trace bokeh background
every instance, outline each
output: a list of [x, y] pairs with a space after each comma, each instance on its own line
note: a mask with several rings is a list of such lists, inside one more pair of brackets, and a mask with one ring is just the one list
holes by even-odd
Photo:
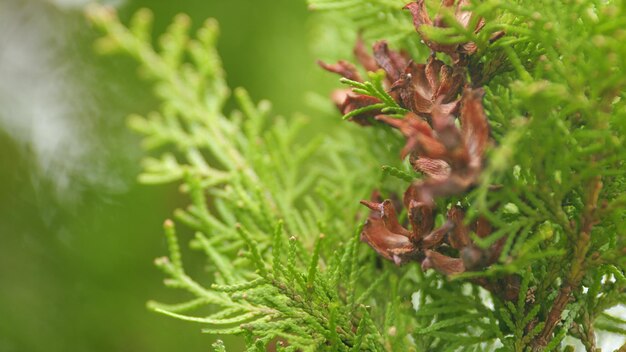
[[[94, 53], [93, 42], [99, 35], [85, 20], [83, 13], [87, 0], [0, 0], [0, 352], [161, 351], [207, 351], [213, 338], [202, 334], [200, 325], [159, 316], [145, 309], [145, 302], [151, 299], [167, 300], [174, 294], [162, 285], [162, 275], [153, 265], [153, 259], [167, 252], [160, 225], [175, 207], [186, 204], [175, 186], [142, 186], [136, 182], [141, 154], [139, 139], [126, 128], [126, 116], [131, 112], [146, 113], [158, 107], [149, 84], [138, 79], [135, 62], [123, 56], [101, 57]], [[301, 112], [316, 119], [316, 112], [306, 102], [309, 94], [327, 94], [337, 81], [335, 77], [321, 71], [314, 62], [330, 43], [320, 44], [314, 18], [308, 11], [304, 0], [191, 0], [179, 1], [120, 0], [110, 2], [125, 22], [139, 8], [148, 6], [155, 14], [155, 32], [161, 33], [175, 14], [181, 12], [189, 14], [196, 25], [209, 16], [219, 19], [222, 34], [219, 45], [231, 87], [245, 86], [255, 100], [266, 98], [272, 101], [276, 112], [286, 116]], [[323, 48], [314, 54], [311, 45]]]

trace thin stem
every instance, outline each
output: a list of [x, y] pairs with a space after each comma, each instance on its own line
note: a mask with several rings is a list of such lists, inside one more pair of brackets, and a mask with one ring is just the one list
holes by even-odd
[[590, 243], [592, 226], [597, 222], [596, 217], [596, 212], [599, 195], [602, 185], [601, 177], [597, 176], [590, 183], [588, 196], [583, 216], [582, 226], [575, 244], [573, 257], [569, 273], [556, 298], [546, 320], [544, 327], [531, 344], [532, 351], [540, 351], [547, 345], [557, 325], [560, 321], [563, 312], [570, 300], [574, 291], [578, 289], [580, 283], [585, 273], [585, 263]]

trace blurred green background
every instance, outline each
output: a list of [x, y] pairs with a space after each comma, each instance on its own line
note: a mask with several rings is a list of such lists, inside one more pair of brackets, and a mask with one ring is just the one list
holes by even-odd
[[[135, 63], [124, 56], [100, 57], [93, 52], [92, 43], [99, 36], [83, 17], [83, 0], [0, 0], [0, 352], [27, 351], [208, 351], [212, 337], [200, 333], [202, 325], [174, 320], [148, 311], [144, 303], [150, 299], [168, 300], [177, 295], [162, 286], [162, 274], [152, 265], [153, 259], [167, 253], [160, 226], [174, 208], [186, 204], [174, 185], [156, 187], [137, 185], [136, 179], [142, 154], [138, 138], [126, 129], [125, 118], [130, 112], [146, 113], [156, 108], [158, 103], [150, 93], [150, 85], [138, 79]], [[276, 112], [288, 116], [301, 111], [315, 119], [316, 112], [305, 104], [307, 92], [326, 95], [337, 82], [336, 78], [319, 70], [310, 44], [321, 42], [315, 38], [320, 33], [303, 0], [129, 1], [114, 2], [124, 22], [139, 8], [148, 6], [155, 14], [155, 32], [161, 33], [175, 14], [181, 12], [189, 14], [196, 25], [208, 17], [217, 17], [221, 26], [220, 50], [231, 87], [245, 86], [255, 100], [266, 98], [272, 101]]]

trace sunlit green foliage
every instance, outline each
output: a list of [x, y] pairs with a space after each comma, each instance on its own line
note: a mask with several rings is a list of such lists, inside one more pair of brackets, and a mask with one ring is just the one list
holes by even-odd
[[[401, 145], [400, 138], [388, 130], [346, 128], [309, 141], [301, 136], [307, 120], [274, 118], [268, 102], [253, 103], [243, 89], [233, 91], [239, 109], [223, 112], [230, 95], [215, 47], [217, 24], [210, 19], [190, 39], [188, 18], [178, 16], [155, 49], [150, 38], [150, 13], [140, 10], [126, 28], [106, 8], [92, 8], [90, 19], [107, 34], [96, 45], [101, 51], [121, 51], [136, 57], [162, 103], [157, 112], [130, 118], [130, 126], [145, 136], [144, 145], [154, 156], [146, 159], [140, 181], [147, 183], [179, 182], [191, 201], [189, 207], [173, 211], [176, 224], [196, 232], [190, 246], [206, 255], [207, 277], [192, 278], [185, 272], [174, 222], [168, 219], [164, 224], [170, 255], [155, 262], [167, 274], [166, 285], [188, 291], [189, 300], [175, 305], [152, 302], [148, 306], [157, 312], [203, 324], [205, 333], [245, 335], [249, 351], [263, 351], [272, 344], [280, 350], [327, 351], [448, 351], [528, 351], [545, 328], [555, 300], [567, 286], [573, 295], [541, 350], [562, 350], [561, 341], [567, 334], [578, 339], [591, 351], [594, 329], [624, 334], [623, 319], [604, 313], [609, 308], [626, 302], [625, 254], [626, 220], [626, 114], [624, 88], [626, 81], [626, 1], [484, 0], [471, 8], [486, 19], [486, 26], [477, 35], [462, 28], [428, 29], [428, 36], [440, 42], [475, 42], [479, 49], [468, 67], [487, 92], [484, 101], [495, 141], [479, 186], [459, 202], [469, 205], [470, 216], [484, 215], [498, 229], [489, 237], [475, 240], [485, 248], [504, 236], [508, 238], [498, 263], [481, 272], [467, 272], [450, 281], [433, 272], [422, 272], [416, 264], [398, 268], [381, 260], [357, 239], [365, 212], [357, 204], [374, 189], [398, 193], [417, 175], [396, 159]], [[341, 25], [365, 30], [366, 38], [388, 37], [393, 44], [419, 56], [426, 52], [399, 0], [310, 0], [310, 8], [334, 14], [329, 19], [343, 19]], [[492, 296], [472, 281], [479, 277], [487, 280], [513, 274], [520, 278], [519, 298], [509, 302]], [[386, 99], [379, 73], [372, 73], [368, 83], [344, 82], [380, 98], [389, 113], [401, 114], [403, 109]], [[507, 35], [490, 45], [489, 36], [502, 29]], [[224, 351], [224, 345], [216, 342], [215, 351]]]

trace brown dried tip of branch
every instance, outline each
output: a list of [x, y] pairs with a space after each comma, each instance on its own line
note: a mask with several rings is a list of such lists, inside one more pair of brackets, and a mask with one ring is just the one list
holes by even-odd
[[[361, 234], [361, 240], [367, 243], [381, 256], [400, 265], [413, 260], [420, 261], [425, 269], [432, 268], [446, 275], [458, 274], [464, 271], [481, 268], [494, 262], [498, 258], [503, 242], [499, 241], [488, 249], [479, 249], [472, 242], [468, 234], [473, 231], [480, 237], [487, 237], [492, 231], [490, 224], [482, 217], [470, 224], [464, 224], [465, 213], [460, 207], [453, 207], [447, 214], [448, 219], [440, 228], [434, 228], [436, 214], [434, 204], [435, 197], [461, 194], [476, 183], [482, 170], [484, 153], [489, 143], [489, 127], [482, 105], [483, 90], [466, 88], [459, 99], [459, 94], [465, 82], [463, 69], [457, 65], [450, 67], [432, 55], [425, 64], [416, 64], [404, 53], [391, 50], [385, 41], [375, 42], [372, 55], [368, 54], [360, 36], [354, 48], [354, 54], [359, 63], [368, 71], [383, 69], [386, 74], [384, 85], [393, 99], [410, 112], [400, 119], [385, 116], [378, 110], [362, 113], [351, 118], [362, 125], [369, 124], [372, 117], [399, 130], [407, 141], [401, 152], [402, 159], [409, 155], [414, 168], [425, 175], [425, 179], [412, 184], [405, 192], [403, 202], [408, 214], [408, 229], [399, 222], [395, 208], [390, 200], [380, 202], [374, 197], [372, 201], [360, 201], [371, 210]], [[348, 88], [333, 92], [333, 101], [344, 115], [361, 108], [381, 102], [376, 98], [356, 93]], [[440, 16], [431, 21], [425, 9], [423, 0], [406, 5], [412, 13], [417, 30], [422, 25], [445, 26]], [[323, 68], [352, 80], [361, 81], [361, 77], [355, 66], [344, 60], [332, 65], [319, 62]], [[440, 45], [424, 38], [430, 48], [453, 55], [453, 62], [474, 50], [460, 45]], [[454, 8], [457, 19], [465, 28], [470, 24], [472, 13], [460, 10], [470, 2], [445, 0], [442, 6]], [[446, 256], [441, 249], [450, 246], [461, 253], [457, 258]], [[460, 127], [454, 122], [458, 115]], [[483, 26], [480, 20], [476, 30]]]
[[[465, 212], [457, 205], [448, 211], [447, 220], [441, 227], [434, 229], [435, 210], [434, 201], [436, 197], [461, 194], [476, 183], [482, 169], [484, 153], [489, 143], [489, 128], [482, 105], [483, 90], [466, 88], [460, 103], [459, 119], [462, 126], [457, 126], [453, 115], [444, 113], [435, 103], [430, 122], [412, 112], [400, 120], [378, 114], [377, 119], [399, 130], [408, 139], [401, 156], [411, 154], [411, 164], [425, 175], [425, 179], [411, 184], [405, 192], [403, 202], [408, 214], [409, 231], [398, 222], [395, 210], [388, 200], [382, 203], [363, 201], [372, 211], [362, 234], [362, 239], [384, 257], [399, 264], [412, 260], [421, 261], [424, 269], [432, 268], [446, 275], [457, 274], [467, 270], [479, 270], [497, 261], [506, 238], [502, 238], [489, 248], [481, 249], [472, 243], [469, 233], [474, 232], [481, 238], [489, 236], [493, 230], [491, 224], [482, 217], [469, 224], [465, 224]], [[459, 251], [460, 256], [456, 258], [447, 256], [439, 251], [442, 246], [449, 246]], [[507, 297], [507, 287], [493, 286], [494, 292]], [[425, 69], [423, 78], [428, 81]]]
[[409, 239], [409, 231], [405, 229], [399, 224], [395, 210], [389, 199], [381, 203], [366, 201], [360, 203], [372, 209], [361, 234], [361, 240], [367, 243], [380, 255], [389, 260], [394, 261], [398, 266], [414, 258], [416, 253], [416, 248]]
[[[343, 115], [345, 115], [355, 110], [382, 102], [378, 99], [371, 96], [355, 93], [350, 89], [340, 89], [333, 92], [331, 96], [332, 100]], [[358, 82], [364, 82], [356, 67], [352, 64], [346, 61], [341, 60], [334, 64], [329, 64], [322, 61], [318, 60], [318, 64], [325, 70], [338, 74], [343, 77]], [[404, 69], [403, 63], [407, 60], [405, 56], [391, 51], [386, 47], [386, 43], [380, 42], [378, 45], [379, 57], [390, 72], [394, 72], [393, 65], [400, 65]], [[368, 71], [375, 71], [382, 67], [377, 62], [375, 58], [371, 56], [365, 51], [363, 42], [360, 35], [354, 48], [354, 54], [361, 65]], [[382, 113], [379, 109], [375, 109], [355, 115], [349, 119], [362, 125], [370, 125], [371, 118]], [[386, 78], [388, 87], [392, 83]], [[386, 55], [386, 60], [382, 57]]]
[[412, 158], [411, 163], [416, 170], [421, 172], [428, 177], [432, 179], [440, 180], [448, 178], [450, 176], [451, 170], [450, 165], [446, 162], [442, 160], [438, 159], [434, 159], [425, 157], [415, 157], [417, 158]]
[[389, 49], [387, 42], [383, 40], [375, 43], [373, 47], [374, 58], [378, 66], [384, 70], [386, 74], [386, 79], [390, 82], [394, 82], [400, 78], [400, 76], [408, 66], [410, 59], [407, 54], [394, 51]]
[[[433, 51], [446, 53], [452, 57], [454, 63], [453, 67], [447, 65], [432, 55], [426, 64], [415, 64], [407, 53], [391, 50], [386, 41], [379, 41], [373, 45], [373, 56], [366, 52], [364, 42], [359, 34], [353, 50], [356, 59], [366, 71], [384, 70], [386, 74], [384, 84], [392, 98], [402, 107], [426, 119], [431, 119], [436, 114], [445, 117], [458, 114], [459, 104], [458, 94], [465, 83], [462, 58], [476, 51], [475, 43], [449, 44], [439, 44], [429, 40], [420, 28], [424, 26], [447, 27], [440, 15], [431, 20], [423, 0], [418, 0], [404, 6], [411, 12], [415, 27], [426, 43]], [[344, 115], [360, 108], [381, 102], [376, 98], [354, 93], [349, 95], [347, 89], [334, 93], [333, 98], [337, 106]], [[321, 67], [351, 80], [362, 82], [363, 80], [356, 67], [347, 61], [340, 61], [335, 64], [329, 64], [319, 61]], [[457, 21], [466, 28], [470, 25], [473, 14], [462, 9], [470, 4], [469, 0], [444, 0], [441, 7], [453, 9]], [[371, 118], [381, 114], [380, 109], [352, 116], [351, 120], [363, 125], [369, 125]], [[458, 140], [453, 135], [454, 129], [448, 128], [447, 132], [434, 127], [440, 135], [442, 142]], [[476, 23], [475, 33], [485, 25], [482, 19]], [[409, 140], [407, 147], [416, 147], [418, 140]], [[493, 40], [501, 37], [503, 33], [494, 33]], [[410, 148], [405, 148], [402, 155], [405, 156]], [[422, 148], [427, 149], [422, 143]], [[447, 144], [449, 150], [451, 145]]]
[[403, 201], [405, 208], [408, 209], [408, 216], [412, 231], [411, 239], [413, 243], [420, 244], [424, 237], [425, 237], [433, 230], [435, 222], [434, 219], [434, 207], [419, 201], [416, 193], [420, 190], [410, 185], [404, 193]]
[[451, 222], [447, 221], [440, 227], [436, 229], [426, 236], [421, 242], [421, 247], [424, 249], [432, 249], [437, 248], [444, 243], [448, 234], [453, 227], [453, 225]]
[[448, 219], [454, 224], [453, 232], [453, 236], [450, 236], [449, 239], [450, 245], [454, 248], [459, 250], [466, 247], [470, 245], [471, 241], [469, 236], [470, 230], [464, 223], [465, 212], [458, 206], [454, 206], [448, 211], [447, 215]]
[[[502, 248], [503, 240], [499, 240], [489, 248], [482, 249], [474, 245], [468, 234], [473, 231], [480, 237], [485, 237], [492, 233], [492, 227], [484, 218], [480, 218], [469, 225], [464, 224], [465, 212], [459, 207], [454, 207], [448, 211], [447, 216], [448, 220], [440, 227], [434, 229], [435, 209], [432, 205], [419, 201], [423, 198], [419, 193], [423, 191], [419, 184], [412, 184], [405, 193], [403, 202], [408, 211], [408, 222], [412, 230], [407, 229], [399, 223], [395, 209], [389, 199], [383, 202], [371, 201], [360, 201], [371, 210], [371, 212], [361, 234], [362, 241], [366, 242], [378, 253], [385, 258], [394, 262], [398, 265], [415, 260], [420, 261], [424, 269], [432, 268], [446, 275], [457, 274], [467, 270], [478, 270], [494, 263], [498, 258]], [[447, 256], [437, 251], [448, 246], [459, 250], [460, 257], [456, 258]], [[494, 292], [504, 295], [507, 289], [493, 286]]]
[[407, 140], [405, 145], [401, 152], [401, 158], [404, 159], [410, 153], [416, 151], [418, 155], [433, 159], [440, 159], [444, 157], [446, 153], [446, 148], [438, 139], [428, 122], [413, 113], [408, 113], [404, 118], [398, 119], [382, 115], [377, 116], [377, 120], [381, 121], [399, 130]]
[[421, 265], [423, 270], [426, 270], [432, 268], [444, 275], [449, 275], [458, 274], [464, 272], [465, 268], [461, 259], [453, 258], [448, 257], [440, 253], [430, 250], [426, 250], [425, 253], [426, 258], [423, 260]]
[[317, 64], [326, 70], [340, 75], [348, 79], [355, 81], [362, 82], [362, 79], [355, 66], [347, 61], [341, 60], [334, 64], [328, 64], [318, 59]]
[[436, 104], [447, 114], [452, 114], [456, 112], [458, 105], [457, 97], [464, 82], [464, 75], [458, 70], [454, 69], [431, 55], [426, 64], [417, 64], [410, 60], [401, 74], [393, 80], [390, 91], [397, 94], [400, 105], [423, 117], [429, 118]]
[[[354, 48], [354, 54], [361, 65], [368, 71], [374, 71], [382, 69], [385, 73], [384, 85], [393, 99], [401, 106], [425, 118], [429, 118], [434, 109], [448, 115], [457, 113], [459, 106], [458, 96], [465, 81], [462, 69], [449, 67], [432, 55], [426, 64], [417, 64], [412, 61], [407, 53], [391, 50], [386, 41], [379, 41], [373, 45], [373, 57], [366, 52], [362, 39], [359, 37]], [[355, 93], [349, 96], [345, 93], [344, 100], [338, 100], [338, 94], [333, 95], [336, 104], [343, 114], [349, 113], [355, 109], [366, 106], [365, 101], [371, 104], [380, 103], [379, 99]], [[328, 64], [318, 60], [319, 65], [326, 70], [340, 75], [351, 80], [362, 82], [362, 78], [355, 66], [345, 61], [340, 61], [335, 64]], [[370, 117], [381, 114], [379, 109], [354, 116], [353, 120], [361, 124], [366, 124]], [[349, 97], [351, 101], [344, 101]]]
[[[354, 93], [351, 89], [347, 88], [345, 89], [339, 89], [332, 92], [331, 98], [341, 114], [345, 115], [357, 109], [379, 103], [381, 101], [375, 97]], [[350, 118], [349, 120], [364, 126], [371, 125], [370, 120], [383, 112], [377, 109], [358, 114]]]
[[464, 92], [460, 116], [462, 131], [462, 135], [466, 145], [470, 158], [470, 168], [479, 169], [482, 165], [483, 154], [489, 142], [489, 137], [490, 129], [482, 103], [482, 99], [484, 95], [484, 89], [474, 89], [466, 88]]
[[405, 137], [407, 141], [401, 152], [402, 158], [410, 154], [412, 164], [417, 171], [422, 172], [427, 176], [425, 180], [417, 184], [419, 197], [418, 201], [429, 204], [433, 203], [435, 197], [446, 196], [463, 193], [477, 182], [483, 165], [484, 153], [489, 143], [489, 126], [482, 105], [483, 90], [466, 88], [461, 101], [460, 117], [461, 125], [460, 129], [456, 126], [453, 115], [446, 114], [436, 107], [433, 112], [432, 119], [430, 123], [413, 113], [408, 113], [403, 119], [396, 119], [381, 115], [376, 116], [377, 119], [399, 130]]

